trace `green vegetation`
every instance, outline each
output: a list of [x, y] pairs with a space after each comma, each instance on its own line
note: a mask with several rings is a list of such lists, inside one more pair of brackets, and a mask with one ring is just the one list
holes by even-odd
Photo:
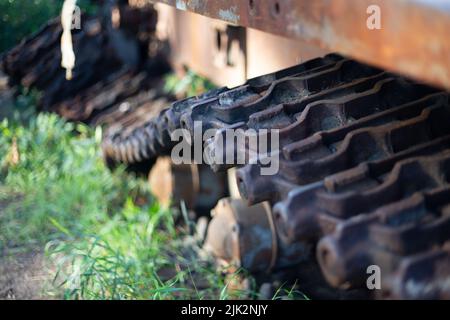
[[176, 74], [171, 74], [166, 77], [165, 82], [165, 90], [177, 96], [185, 96], [189, 97], [198, 95], [204, 92], [217, 88], [212, 82], [205, 78], [200, 76], [191, 70], [188, 70], [184, 76], [180, 79]]
[[[18, 43], [25, 37], [36, 31], [50, 19], [59, 15], [62, 7], [63, 0], [0, 0], [0, 53], [9, 49]], [[95, 11], [96, 7], [90, 0], [78, 0], [76, 4], [84, 11], [91, 13]]]
[[[145, 181], [139, 179], [120, 168], [114, 172], [110, 172], [103, 163], [99, 146], [101, 135], [101, 128], [93, 129], [81, 124], [68, 123], [53, 114], [30, 115], [27, 122], [3, 119], [0, 125], [0, 255], [35, 248], [46, 248], [48, 260], [59, 265], [51, 294], [57, 297], [81, 299], [164, 299], [187, 298], [199, 299], [239, 297], [247, 293], [235, 292], [230, 296], [225, 277], [217, 272], [209, 259], [199, 259], [197, 253], [198, 245], [193, 239], [186, 241], [186, 232], [183, 227], [175, 225], [173, 214], [153, 201]], [[32, 103], [35, 99], [26, 94], [20, 99], [24, 111], [26, 103]]]

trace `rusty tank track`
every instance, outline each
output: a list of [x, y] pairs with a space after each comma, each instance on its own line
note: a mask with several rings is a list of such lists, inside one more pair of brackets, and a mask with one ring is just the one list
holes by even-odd
[[[112, 167], [120, 162], [137, 163], [147, 160], [145, 156], [124, 154], [124, 147], [118, 140], [125, 135], [130, 134], [134, 127], [141, 125], [174, 100], [163, 89], [164, 83], [162, 75], [170, 70], [165, 44], [158, 40], [155, 34], [157, 15], [152, 6], [137, 9], [123, 4], [117, 7], [120, 13], [120, 26], [111, 27], [105, 4], [100, 11], [104, 13], [93, 16], [82, 15], [82, 29], [73, 31], [73, 41], [77, 59], [71, 82], [66, 80], [64, 70], [61, 66], [61, 52], [60, 45], [62, 30], [60, 19], [56, 18], [51, 20], [37, 32], [0, 57], [0, 71], [6, 75], [10, 86], [14, 88], [19, 85], [40, 91], [37, 110], [56, 112], [68, 121], [79, 121], [95, 126], [102, 125], [114, 138], [106, 133], [104, 141], [105, 158]], [[133, 141], [134, 149], [145, 150], [144, 146]], [[140, 170], [146, 171], [150, 165], [144, 165]], [[120, 130], [119, 138], [115, 135]]]
[[[314, 251], [323, 274], [331, 285], [341, 288], [365, 287], [366, 270], [369, 265], [379, 265], [383, 274], [383, 286], [377, 297], [404, 298], [450, 298], [449, 222], [450, 107], [448, 93], [336, 55], [330, 55], [292, 68], [251, 80], [238, 88], [223, 88], [174, 103], [139, 128], [134, 128], [132, 136], [141, 143], [128, 142], [131, 156], [125, 157], [128, 162], [144, 157], [153, 158], [168, 154], [175, 144], [170, 137], [174, 130], [182, 128], [194, 134], [196, 121], [202, 121], [202, 130], [213, 129], [216, 135], [207, 142], [206, 150], [214, 157], [219, 149], [224, 160], [228, 148], [218, 149], [216, 142], [229, 129], [279, 129], [280, 138], [279, 159], [279, 172], [272, 176], [262, 176], [259, 170], [263, 164], [251, 161], [252, 149], [244, 148], [247, 164], [238, 167], [236, 176], [241, 195], [251, 205], [267, 201], [275, 229], [271, 229], [266, 218], [258, 220], [277, 243], [278, 249], [274, 254], [271, 242], [265, 243], [268, 258], [262, 262], [241, 260], [241, 264], [259, 272], [298, 263], [308, 246]], [[234, 240], [228, 235], [235, 231], [216, 228], [223, 215], [216, 214], [210, 229], [219, 229], [232, 249], [254, 241], [238, 237]], [[237, 248], [225, 253], [216, 248], [224, 260], [236, 260]], [[232, 166], [212, 164], [214, 171], [222, 171]]]
[[[375, 294], [380, 298], [450, 298], [450, 185], [450, 106], [448, 93], [334, 54], [312, 60], [285, 70], [255, 78], [236, 88], [222, 88], [169, 104], [170, 98], [161, 93], [160, 69], [156, 67], [162, 60], [160, 51], [148, 65], [132, 68], [111, 48], [120, 45], [110, 38], [100, 18], [86, 18], [85, 28], [74, 35], [74, 45], [77, 51], [89, 53], [79, 56], [79, 66], [71, 83], [67, 87], [60, 64], [59, 41], [61, 30], [58, 20], [52, 21], [39, 32], [1, 58], [1, 70], [9, 76], [10, 82], [45, 91], [41, 106], [42, 110], [56, 111], [68, 119], [106, 126], [102, 147], [106, 161], [113, 166], [118, 163], [130, 165], [155, 162], [158, 157], [169, 155], [176, 143], [170, 137], [176, 129], [183, 129], [193, 135], [196, 130], [213, 130], [215, 135], [206, 142], [205, 151], [209, 159], [243, 158], [246, 162], [236, 169], [236, 179], [240, 193], [250, 207], [234, 199], [223, 199], [215, 208], [205, 245], [220, 259], [244, 267], [254, 273], [276, 272], [288, 267], [299, 268], [306, 260], [314, 260], [330, 285], [339, 288], [365, 288], [368, 266], [375, 265], [381, 269], [382, 289]], [[209, 210], [218, 199], [226, 195], [223, 174], [215, 176], [203, 167], [166, 164], [162, 168], [171, 197], [188, 202], [189, 207]], [[260, 175], [265, 162], [254, 158], [255, 151], [248, 144], [239, 149], [233, 144], [219, 148], [218, 141], [222, 141], [229, 129], [255, 129], [258, 138], [269, 135], [260, 129], [279, 129], [280, 148], [271, 152], [279, 156], [279, 172], [270, 176]], [[197, 185], [198, 194], [205, 193], [206, 204], [194, 193], [178, 194], [175, 184]], [[234, 167], [212, 162], [210, 168], [217, 172]], [[159, 181], [162, 174], [155, 173]]]
[[[222, 97], [223, 101], [231, 103], [238, 103], [238, 101], [245, 103], [251, 101], [262, 92], [269, 89], [270, 85], [278, 79], [304, 72], [309, 72], [309, 69], [316, 70], [320, 70], [331, 65], [336, 61], [342, 59], [340, 56], [333, 54], [323, 58], [315, 59], [304, 64], [283, 70], [272, 74], [266, 75], [249, 80], [244, 86], [233, 89], [229, 89], [225, 87], [219, 88], [194, 97], [190, 97], [173, 103], [162, 111], [157, 115], [144, 124], [133, 125], [132, 134], [128, 134], [118, 137], [115, 131], [107, 133], [107, 141], [103, 150], [113, 161], [122, 162], [129, 164], [135, 163], [137, 159], [154, 159], [161, 155], [168, 155], [176, 143], [171, 138], [172, 133], [176, 130], [182, 128], [182, 118], [197, 106], [202, 106], [218, 100], [218, 97]], [[129, 156], [123, 154], [138, 155], [137, 157]]]
[[[76, 63], [71, 82], [66, 80], [64, 70], [61, 66], [61, 52], [60, 45], [62, 30], [60, 19], [56, 18], [51, 20], [37, 32], [9, 51], [0, 56], [0, 101], [6, 100], [16, 92], [19, 85], [41, 92], [37, 107], [38, 111], [48, 111], [57, 113], [68, 121], [83, 122], [92, 126], [101, 126], [103, 130], [102, 148], [105, 161], [109, 167], [113, 168], [120, 164], [126, 164], [126, 169], [141, 175], [147, 175], [153, 167], [158, 174], [158, 178], [165, 177], [166, 185], [157, 182], [154, 191], [164, 190], [165, 194], [158, 193], [160, 203], [176, 205], [183, 201], [187, 209], [206, 216], [218, 200], [227, 195], [226, 174], [214, 174], [208, 166], [161, 166], [154, 156], [163, 154], [161, 149], [154, 149], [153, 138], [148, 138], [148, 125], [152, 125], [151, 119], [155, 118], [174, 98], [164, 90], [164, 74], [171, 70], [167, 60], [168, 52], [167, 43], [159, 40], [156, 35], [157, 14], [152, 5], [136, 8], [114, 1], [109, 1], [100, 6], [99, 14], [93, 16], [83, 15], [82, 29], [73, 31], [74, 50], [76, 54]], [[196, 182], [196, 187], [184, 193], [177, 185], [181, 182], [185, 184]], [[112, 13], [114, 8], [114, 14], [120, 13], [120, 24], [113, 23]]]
[[[76, 55], [76, 63], [71, 82], [66, 80], [64, 70], [61, 66], [61, 52], [60, 45], [62, 30], [60, 19], [56, 18], [51, 20], [37, 32], [9, 51], [0, 56], [0, 69], [9, 79], [10, 86], [21, 86], [37, 90], [42, 94], [38, 102], [38, 110], [56, 112], [67, 120], [83, 122], [94, 125], [103, 124], [122, 102], [135, 97], [144, 91], [152, 91], [152, 99], [163, 95], [163, 87], [162, 75], [170, 70], [167, 60], [165, 45], [156, 38], [155, 31], [157, 19], [156, 11], [150, 6], [138, 10], [125, 5], [119, 5], [118, 9], [122, 18], [120, 26], [112, 28], [108, 15], [82, 16], [82, 29], [73, 31], [73, 44]], [[158, 91], [156, 97], [154, 91]]]

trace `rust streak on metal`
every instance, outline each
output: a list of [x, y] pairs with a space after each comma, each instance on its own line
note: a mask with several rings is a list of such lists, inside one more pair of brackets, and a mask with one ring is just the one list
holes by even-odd
[[[439, 1], [370, 0], [336, 0], [332, 1], [286, 0], [250, 1], [230, 0], [218, 1], [160, 0], [159, 2], [231, 23], [289, 37], [307, 40], [322, 47], [337, 51], [372, 64], [417, 78], [450, 89], [450, 43], [448, 39], [448, 30], [450, 30], [450, 11], [448, 6], [439, 5]], [[381, 30], [370, 30], [366, 23], [369, 16], [366, 9], [371, 5], [378, 5], [381, 10]]]

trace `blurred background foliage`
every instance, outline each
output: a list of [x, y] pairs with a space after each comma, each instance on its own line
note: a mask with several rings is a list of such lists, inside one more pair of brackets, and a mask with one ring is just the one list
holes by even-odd
[[180, 77], [174, 73], [169, 74], [165, 79], [165, 90], [169, 93], [173, 94], [179, 98], [186, 97], [196, 96], [207, 91], [209, 91], [216, 88], [216, 87], [212, 82], [205, 78], [197, 74], [191, 70], [186, 70], [184, 76]]
[[[63, 0], [0, 0], [0, 53], [9, 49], [19, 42], [25, 37], [35, 32], [50, 19], [58, 16], [62, 8]], [[94, 13], [96, 9], [95, 1], [89, 0], [78, 0], [77, 3], [83, 12]]]

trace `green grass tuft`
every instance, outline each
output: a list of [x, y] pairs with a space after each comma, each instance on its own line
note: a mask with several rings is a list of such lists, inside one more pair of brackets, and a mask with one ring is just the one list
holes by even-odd
[[47, 259], [58, 268], [49, 296], [70, 299], [210, 299], [240, 298], [250, 293], [226, 290], [229, 280], [215, 268], [210, 259], [200, 259], [198, 254], [199, 244], [192, 238], [187, 237], [185, 228], [176, 225], [171, 211], [159, 206], [150, 195], [146, 181], [138, 179], [121, 168], [111, 173], [104, 165], [100, 152], [101, 128], [93, 129], [81, 124], [68, 123], [54, 114], [30, 115], [27, 122], [4, 119], [0, 124], [0, 256], [28, 248], [46, 248]]

